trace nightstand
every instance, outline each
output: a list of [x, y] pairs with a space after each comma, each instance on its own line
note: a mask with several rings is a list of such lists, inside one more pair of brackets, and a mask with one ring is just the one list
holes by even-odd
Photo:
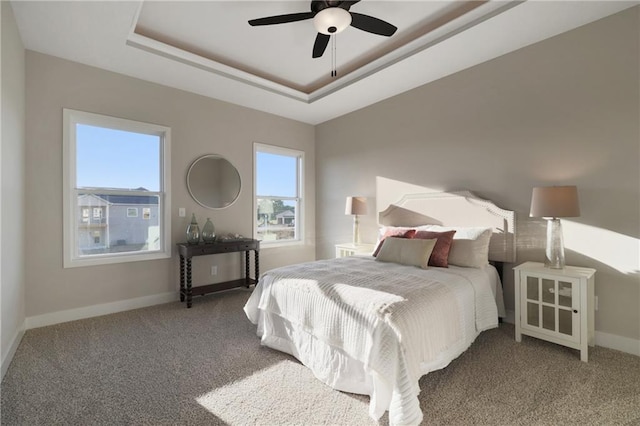
[[359, 244], [355, 245], [352, 243], [344, 243], [340, 244], [335, 244], [335, 253], [336, 258], [351, 256], [358, 254], [372, 254], [375, 246], [372, 244]]
[[515, 278], [514, 282], [515, 292], [515, 340], [520, 343], [523, 334], [580, 350], [580, 360], [588, 362], [588, 346], [594, 346], [594, 293], [595, 269], [567, 266], [563, 269], [551, 269], [538, 262], [526, 262], [514, 268]]

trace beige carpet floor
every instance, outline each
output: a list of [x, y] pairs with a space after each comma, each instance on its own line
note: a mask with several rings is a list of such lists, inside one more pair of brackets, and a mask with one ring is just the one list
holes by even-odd
[[[1, 425], [376, 425], [368, 416], [368, 397], [337, 392], [317, 381], [309, 371], [290, 356], [260, 346], [254, 327], [245, 317], [242, 308], [249, 294], [245, 289], [195, 298], [193, 308], [188, 310], [179, 302], [31, 330], [26, 333], [2, 383], [1, 392]], [[590, 363], [580, 362], [577, 351], [527, 337], [519, 344], [514, 341], [513, 325], [502, 324], [499, 328], [482, 333], [470, 349], [444, 369], [422, 377], [420, 399], [426, 425], [640, 425], [640, 357], [598, 347], [590, 350]], [[387, 424], [386, 414], [379, 423]]]

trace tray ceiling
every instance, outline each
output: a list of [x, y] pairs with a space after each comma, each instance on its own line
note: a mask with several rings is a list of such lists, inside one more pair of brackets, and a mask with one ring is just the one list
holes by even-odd
[[310, 1], [113, 1], [99, 2], [16, 1], [12, 3], [25, 48], [113, 71], [313, 124], [319, 123], [584, 24], [632, 6], [639, 2], [584, 1], [563, 2], [551, 1], [388, 1], [364, 0], [352, 6], [350, 10], [379, 18], [398, 26], [398, 32], [388, 38], [349, 27], [336, 37], [337, 78], [331, 78], [331, 53], [329, 47], [322, 58], [312, 59], [311, 53], [316, 34], [312, 20], [257, 27], [249, 26], [247, 20], [269, 16], [310, 11]]

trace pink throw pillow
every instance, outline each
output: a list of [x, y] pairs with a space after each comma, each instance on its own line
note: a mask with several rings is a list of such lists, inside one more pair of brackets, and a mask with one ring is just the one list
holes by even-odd
[[453, 237], [456, 232], [457, 231], [453, 230], [451, 231], [442, 232], [424, 231], [420, 231], [416, 232], [413, 238], [424, 239], [437, 239], [436, 243], [429, 259], [428, 266], [444, 267], [448, 267], [448, 259]]
[[384, 235], [381, 238], [373, 254], [374, 258], [377, 256], [381, 248], [385, 238], [390, 237], [403, 238], [412, 239], [416, 233], [417, 230], [411, 229], [409, 230], [390, 230], [386, 231]]

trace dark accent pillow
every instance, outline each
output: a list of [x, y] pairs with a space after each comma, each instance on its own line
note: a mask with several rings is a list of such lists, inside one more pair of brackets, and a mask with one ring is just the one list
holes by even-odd
[[402, 238], [406, 238], [410, 239], [413, 238], [417, 230], [411, 229], [406, 231], [404, 230], [389, 230], [385, 232], [373, 253], [373, 255], [375, 258], [378, 254], [381, 248], [385, 238], [390, 237]]
[[456, 232], [457, 231], [454, 230], [443, 232], [421, 231], [416, 232], [413, 238], [420, 239], [437, 239], [436, 243], [428, 262], [429, 266], [444, 267], [448, 267], [448, 259], [453, 237]]

